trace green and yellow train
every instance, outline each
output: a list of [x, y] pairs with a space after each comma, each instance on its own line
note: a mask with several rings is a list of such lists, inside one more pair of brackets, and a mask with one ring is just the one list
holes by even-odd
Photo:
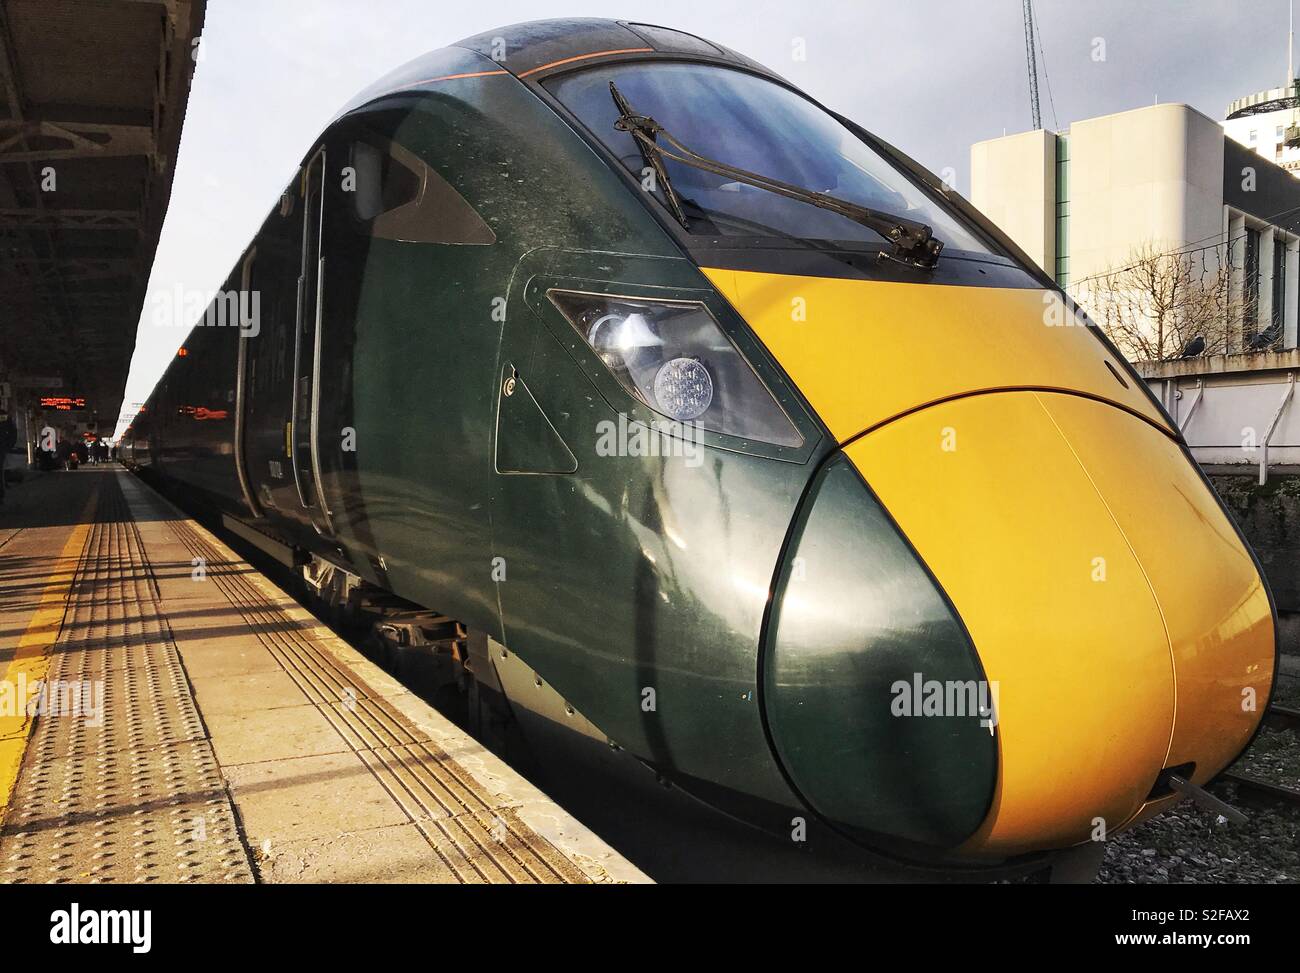
[[982, 867], [1082, 845], [1169, 807], [1174, 776], [1202, 785], [1235, 758], [1255, 734], [1275, 676], [1275, 612], [1255, 558], [1190, 457], [1178, 429], [1107, 340], [1003, 234], [915, 162], [745, 57], [687, 33], [635, 23], [574, 19], [525, 24], [480, 35], [405, 65], [360, 95], [326, 128], [228, 279], [212, 314], [192, 332], [123, 441], [126, 460], [270, 537], [505, 645], [599, 731], [675, 785], [757, 826], [786, 835], [802, 816], [890, 859], [947, 867]]

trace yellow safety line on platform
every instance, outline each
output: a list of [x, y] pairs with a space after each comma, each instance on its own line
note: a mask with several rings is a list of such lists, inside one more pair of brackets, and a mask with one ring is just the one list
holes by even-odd
[[48, 577], [39, 602], [9, 662], [0, 672], [0, 825], [3, 823], [18, 776], [32, 726], [27, 710], [27, 702], [33, 699], [36, 685], [45, 679], [50, 664], [51, 652], [62, 628], [70, 591], [92, 525], [98, 494], [92, 493], [86, 504], [79, 523], [73, 528]]

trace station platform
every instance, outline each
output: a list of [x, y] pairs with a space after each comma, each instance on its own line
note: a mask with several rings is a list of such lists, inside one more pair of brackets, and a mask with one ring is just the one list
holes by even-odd
[[335, 882], [528, 883], [645, 882], [645, 875], [480, 744], [365, 658], [205, 529], [117, 465], [28, 475], [0, 508], [0, 883]]

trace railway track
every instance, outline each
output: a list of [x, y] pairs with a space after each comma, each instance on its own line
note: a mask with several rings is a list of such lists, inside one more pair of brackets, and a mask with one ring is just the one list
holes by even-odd
[[1274, 729], [1300, 732], [1300, 709], [1272, 705], [1266, 710], [1265, 721], [1266, 725]]
[[[1300, 789], [1274, 783], [1250, 774], [1228, 771], [1218, 777], [1214, 783], [1235, 785], [1239, 802], [1252, 806], [1284, 806], [1300, 808]], [[1268, 708], [1265, 717], [1265, 725], [1272, 729], [1300, 732], [1300, 710], [1273, 705]]]
[[1269, 805], [1282, 805], [1292, 807], [1300, 807], [1300, 789], [1283, 786], [1249, 775], [1232, 772], [1226, 772], [1218, 777], [1216, 783], [1231, 784], [1236, 785], [1239, 802], [1252, 806]]

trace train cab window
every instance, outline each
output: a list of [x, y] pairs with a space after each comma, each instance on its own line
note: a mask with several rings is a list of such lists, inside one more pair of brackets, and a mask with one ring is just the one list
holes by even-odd
[[496, 237], [490, 227], [454, 188], [417, 155], [395, 142], [376, 137], [355, 140], [351, 143], [349, 155], [354, 174], [354, 183], [349, 194], [354, 227], [359, 233], [376, 238], [403, 242], [484, 245], [495, 243]]
[[[989, 247], [938, 198], [929, 194], [837, 119], [809, 99], [773, 81], [747, 72], [713, 65], [663, 61], [610, 63], [556, 76], [545, 85], [639, 180], [646, 163], [632, 135], [614, 128], [619, 113], [609, 90], [613, 81], [636, 113], [650, 116], [686, 146], [704, 156], [810, 190], [822, 192], [868, 208], [927, 223], [949, 250], [989, 254]], [[781, 237], [880, 244], [886, 241], [880, 234], [841, 215], [716, 174], [667, 159], [666, 168], [693, 234], [733, 237]], [[655, 187], [655, 197], [664, 200], [662, 187]]]

